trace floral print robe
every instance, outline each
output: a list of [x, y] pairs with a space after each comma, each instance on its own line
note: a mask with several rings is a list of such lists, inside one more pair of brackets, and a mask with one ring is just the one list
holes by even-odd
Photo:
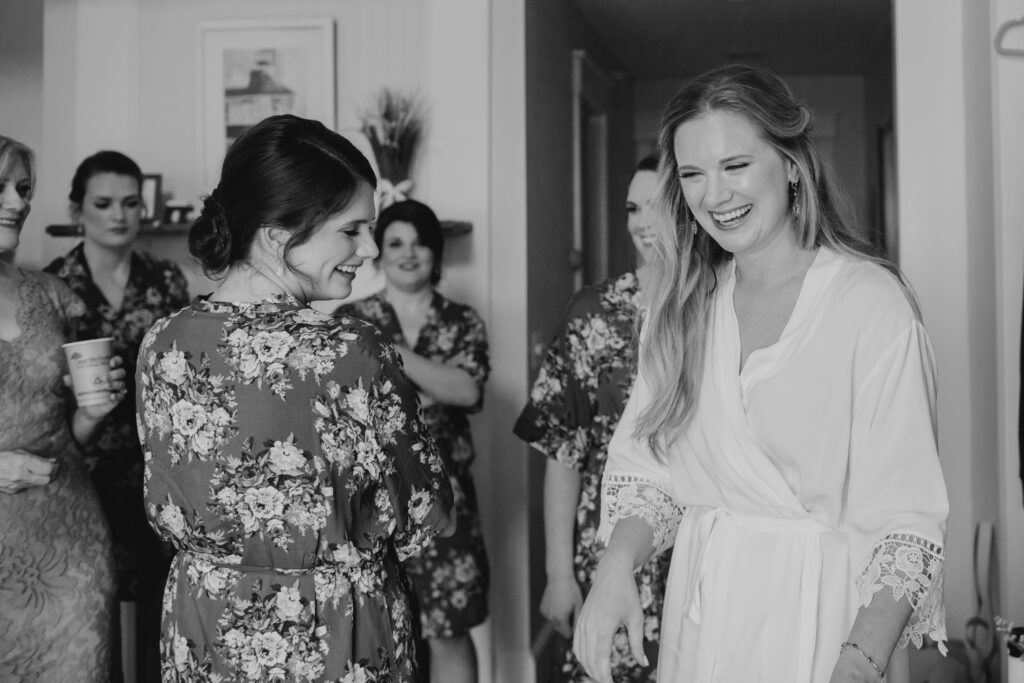
[[479, 385], [481, 400], [470, 409], [434, 404], [423, 408], [423, 419], [450, 473], [457, 518], [457, 529], [452, 537], [435, 539], [422, 553], [407, 560], [404, 565], [415, 586], [423, 637], [450, 637], [466, 634], [470, 628], [484, 621], [488, 614], [487, 598], [489, 570], [480, 523], [476, 492], [469, 468], [474, 458], [468, 415], [482, 408], [483, 388], [490, 371], [487, 339], [484, 323], [472, 308], [449, 300], [434, 291], [430, 313], [414, 344], [405, 339], [393, 308], [381, 292], [361, 301], [346, 305], [339, 310], [375, 323], [393, 343], [410, 347], [417, 354], [432, 360], [452, 364], [468, 372]]
[[[514, 427], [515, 433], [549, 458], [580, 472], [582, 479], [576, 517], [574, 566], [576, 578], [585, 595], [591, 585], [603, 548], [596, 535], [600, 520], [600, 492], [608, 445], [636, 378], [635, 324], [640, 296], [638, 278], [633, 271], [580, 290], [570, 301], [558, 334], [549, 347], [531, 392], [531, 397]], [[613, 678], [617, 681], [653, 681], [660, 627], [660, 615], [670, 557], [663, 553], [644, 564], [635, 574], [644, 614], [645, 648], [651, 667], [642, 667], [632, 655], [623, 628], [617, 633], [611, 660]], [[562, 643], [562, 681], [589, 681], [567, 643]]]
[[160, 591], [170, 559], [165, 545], [161, 543], [147, 523], [142, 505], [142, 487], [143, 461], [136, 426], [134, 396], [135, 363], [143, 337], [155, 321], [188, 305], [187, 284], [179, 266], [140, 251], [132, 252], [128, 283], [120, 309], [113, 308], [95, 284], [81, 243], [63, 256], [54, 260], [43, 270], [56, 275], [85, 303], [85, 314], [75, 321], [75, 339], [113, 337], [113, 352], [123, 358], [128, 396], [106, 418], [91, 442], [83, 447], [83, 456], [111, 528], [118, 575], [119, 599], [135, 601]]
[[418, 417], [418, 399], [401, 369], [399, 356], [372, 325], [349, 318], [328, 316], [281, 296], [250, 304], [230, 304], [198, 299], [188, 308], [159, 322], [143, 341], [138, 369], [139, 430], [146, 458], [146, 509], [152, 525], [178, 549], [165, 592], [162, 649], [164, 681], [411, 681], [414, 677], [411, 611], [399, 561], [421, 551], [448, 522], [452, 496], [443, 464]]

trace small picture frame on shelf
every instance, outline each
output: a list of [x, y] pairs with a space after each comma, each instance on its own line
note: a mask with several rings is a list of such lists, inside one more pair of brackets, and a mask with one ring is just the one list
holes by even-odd
[[163, 210], [162, 203], [162, 174], [144, 174], [140, 192], [143, 205], [142, 220], [143, 224], [151, 224], [158, 222]]

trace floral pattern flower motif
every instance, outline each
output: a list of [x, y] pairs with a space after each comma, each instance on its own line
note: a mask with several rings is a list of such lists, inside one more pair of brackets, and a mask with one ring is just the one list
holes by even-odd
[[[329, 336], [324, 336], [321, 331], [327, 316], [311, 309], [302, 309], [294, 316], [282, 316], [270, 324], [254, 327], [252, 323], [263, 316], [264, 305], [239, 306], [223, 330], [224, 344], [221, 350], [227, 361], [236, 371], [245, 384], [255, 383], [261, 389], [265, 383], [270, 390], [284, 400], [293, 383], [290, 372], [295, 372], [302, 381], [311, 373], [316, 380], [331, 372], [337, 359], [343, 356], [348, 347], [343, 342], [356, 340], [354, 335], [340, 330]], [[297, 306], [298, 302], [287, 294], [271, 298], [270, 303], [280, 303]]]
[[157, 323], [143, 342], [139, 371], [139, 427], [146, 464], [146, 511], [153, 526], [179, 550], [164, 598], [163, 673], [164, 680], [227, 681], [413, 680], [412, 624], [397, 559], [421, 551], [448, 519], [451, 497], [444, 466], [418, 417], [416, 395], [400, 370], [398, 355], [373, 326], [351, 319], [323, 315], [282, 296], [247, 304], [226, 304], [198, 299], [190, 308]]
[[207, 460], [236, 432], [233, 423], [237, 409], [235, 391], [225, 383], [225, 376], [211, 373], [209, 356], [205, 352], [200, 354], [198, 367], [193, 366], [190, 353], [184, 353], [178, 350], [176, 342], [172, 344], [170, 350], [161, 354], [150, 351], [149, 346], [160, 330], [155, 328], [144, 340], [139, 354], [146, 354], [147, 363], [139, 375], [142, 396], [147, 408], [139, 413], [144, 416], [145, 429], [163, 439], [169, 436], [171, 464], [177, 464], [181, 458]]
[[323, 463], [317, 463], [311, 453], [297, 447], [293, 433], [282, 441], [264, 441], [264, 450], [254, 451], [252, 436], [243, 441], [239, 455], [228, 455], [215, 468], [210, 481], [211, 496], [206, 508], [222, 518], [238, 520], [245, 535], [265, 538], [286, 551], [294, 542], [294, 531], [300, 534], [315, 533], [324, 527], [333, 502], [333, 489], [317, 475], [325, 469]]

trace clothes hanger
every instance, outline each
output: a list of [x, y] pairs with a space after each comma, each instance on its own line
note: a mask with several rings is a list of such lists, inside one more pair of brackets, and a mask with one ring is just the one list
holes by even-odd
[[998, 30], [995, 37], [994, 42], [997, 53], [1008, 56], [1024, 56], [1024, 49], [1018, 48], [1007, 47], [1003, 45], [1004, 39], [1008, 31], [1017, 27], [1024, 32], [1024, 16], [1021, 19], [1009, 20], [1003, 23]]

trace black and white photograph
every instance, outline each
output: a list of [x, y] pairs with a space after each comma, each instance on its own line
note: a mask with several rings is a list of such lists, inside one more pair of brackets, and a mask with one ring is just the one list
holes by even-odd
[[0, 683], [1024, 683], [1024, 0], [0, 0]]

